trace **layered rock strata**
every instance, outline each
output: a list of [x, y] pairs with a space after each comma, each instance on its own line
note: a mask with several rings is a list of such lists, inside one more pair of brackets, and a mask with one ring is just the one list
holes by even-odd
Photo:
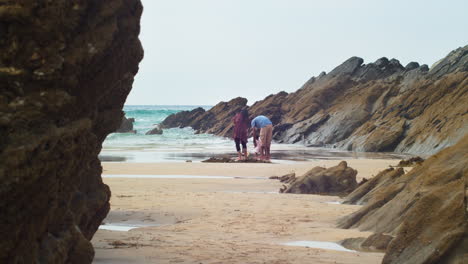
[[107, 135], [118, 128], [123, 117], [122, 106], [131, 88], [143, 51], [138, 38], [140, 17], [142, 10], [141, 1], [129, 0], [95, 1], [86, 0], [76, 1], [17, 0], [0, 2], [0, 182], [0, 210], [2, 214], [0, 221], [0, 263], [91, 263], [94, 253], [90, 240], [109, 210], [110, 190], [101, 180], [102, 169], [97, 156], [101, 149], [101, 144]]
[[468, 134], [456, 144], [432, 156], [406, 174], [400, 169], [389, 169], [381, 173], [361, 186], [347, 197], [346, 202], [356, 204], [366, 204], [361, 209], [339, 221], [339, 226], [343, 228], [357, 228], [378, 233], [384, 233], [394, 237], [388, 245], [383, 263], [468, 263], [468, 166]]
[[[314, 146], [336, 147], [347, 150], [368, 151], [391, 151], [429, 155], [453, 144], [468, 132], [468, 47], [466, 46], [453, 51], [446, 57], [431, 67], [413, 62], [404, 67], [395, 59], [382, 58], [373, 63], [363, 64], [363, 58], [352, 57], [327, 74], [323, 73], [317, 77], [313, 77], [294, 93], [281, 92], [254, 103], [249, 109], [252, 117], [261, 114], [268, 116], [274, 122], [274, 139], [281, 143], [298, 143]], [[212, 109], [203, 113], [189, 112], [177, 114], [178, 123], [169, 122], [173, 117], [168, 117], [168, 121], [163, 123], [168, 127], [180, 127], [191, 126], [198, 132], [228, 136], [232, 125], [231, 119], [236, 110], [245, 106], [246, 99], [237, 98], [227, 103], [221, 103]]]

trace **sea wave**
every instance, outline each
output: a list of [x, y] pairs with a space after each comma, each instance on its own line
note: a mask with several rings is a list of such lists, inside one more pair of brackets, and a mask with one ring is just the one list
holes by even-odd
[[164, 129], [162, 135], [145, 135], [145, 133], [153, 128], [164, 120], [169, 115], [182, 111], [191, 110], [198, 107], [209, 108], [209, 106], [125, 106], [124, 111], [127, 118], [135, 118], [134, 129], [138, 132], [134, 133], [111, 133], [106, 139], [103, 144], [104, 150], [118, 149], [123, 151], [128, 150], [170, 149], [175, 150], [198, 149], [213, 149], [230, 147], [232, 143], [230, 139], [206, 134], [196, 134], [192, 128], [176, 128]]

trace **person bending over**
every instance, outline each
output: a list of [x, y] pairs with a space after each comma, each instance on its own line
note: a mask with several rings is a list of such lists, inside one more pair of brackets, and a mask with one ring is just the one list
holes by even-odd
[[[260, 159], [265, 160], [270, 160], [270, 149], [272, 138], [272, 129], [273, 131], [272, 122], [268, 118], [262, 115], [259, 115], [252, 120], [251, 125], [251, 126], [253, 130], [253, 136], [255, 140], [258, 131], [256, 130], [260, 130], [259, 132], [260, 136], [260, 140], [262, 144], [261, 149], [261, 154]], [[256, 146], [256, 143], [254, 139], [254, 145]]]

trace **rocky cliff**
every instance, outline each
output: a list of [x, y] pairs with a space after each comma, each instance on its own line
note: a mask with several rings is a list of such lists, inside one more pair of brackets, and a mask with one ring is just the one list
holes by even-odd
[[431, 157], [404, 175], [403, 169], [389, 169], [384, 171], [358, 188], [346, 198], [346, 203], [361, 204], [366, 205], [354, 213], [340, 220], [339, 226], [345, 228], [357, 228], [391, 235], [392, 239], [388, 245], [383, 263], [468, 263], [468, 134], [455, 145], [445, 149]]
[[205, 133], [216, 134], [221, 136], [230, 137], [232, 134], [233, 125], [232, 119], [237, 112], [247, 105], [247, 99], [239, 97], [227, 102], [221, 102], [207, 111], [200, 107], [190, 111], [184, 111], [168, 116], [161, 124], [161, 128], [182, 127], [191, 127], [199, 133]]
[[122, 119], [122, 106], [131, 88], [143, 51], [138, 38], [140, 17], [142, 10], [140, 1], [128, 0], [94, 1], [88, 0], [73, 1], [18, 0], [0, 2], [0, 179], [1, 183], [0, 194], [0, 232], [2, 236], [0, 243], [0, 263], [91, 263], [94, 253], [90, 240], [108, 211], [110, 194], [109, 188], [102, 183], [101, 175], [102, 169], [97, 156], [107, 134], [117, 129]]
[[[289, 94], [284, 92], [269, 96], [253, 104], [249, 110], [252, 116], [262, 114], [270, 117], [274, 124], [274, 140], [284, 143], [304, 143], [313, 146], [332, 146], [347, 150], [368, 151], [392, 151], [419, 154], [432, 154], [448, 146], [452, 145], [468, 131], [468, 46], [457, 49], [431, 67], [413, 62], [404, 67], [395, 59], [382, 58], [373, 63], [363, 64], [362, 58], [352, 57], [327, 74], [323, 73], [307, 81], [298, 91]], [[215, 134], [226, 136], [232, 125], [231, 116], [224, 112], [220, 115], [218, 105], [204, 114], [205, 119], [196, 114], [193, 118], [200, 118], [194, 127], [198, 132]], [[237, 98], [221, 105], [230, 105], [229, 111], [243, 107], [245, 100]], [[192, 122], [182, 122], [175, 126], [191, 126]]]

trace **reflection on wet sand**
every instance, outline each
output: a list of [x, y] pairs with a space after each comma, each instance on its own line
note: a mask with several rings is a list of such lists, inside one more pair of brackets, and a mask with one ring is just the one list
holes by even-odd
[[[100, 160], [106, 162], [181, 162], [190, 161], [199, 162], [211, 157], [235, 156], [235, 152], [226, 150], [213, 152], [211, 151], [195, 151], [191, 150], [185, 151], [144, 150], [116, 150], [103, 150], [99, 156]], [[404, 159], [409, 157], [409, 155], [398, 153], [385, 153], [363, 152], [341, 151], [332, 149], [318, 148], [283, 147], [282, 149], [273, 150], [272, 155], [272, 161], [276, 163], [301, 162], [315, 160], [324, 160], [347, 159], [351, 158], [360, 159]]]

